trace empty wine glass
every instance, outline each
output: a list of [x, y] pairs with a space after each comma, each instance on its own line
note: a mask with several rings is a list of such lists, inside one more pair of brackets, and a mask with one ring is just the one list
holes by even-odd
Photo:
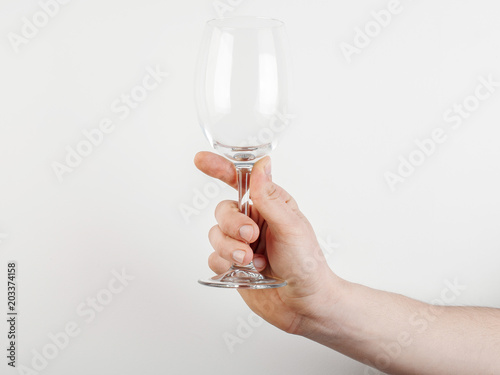
[[[283, 22], [274, 19], [255, 17], [232, 17], [207, 21], [198, 61], [195, 90], [199, 121], [206, 137], [214, 149], [233, 161], [237, 172], [238, 184], [239, 210], [249, 216], [249, 182], [253, 163], [270, 152], [276, 145], [277, 141], [288, 121], [286, 110], [288, 99], [288, 73], [285, 30]], [[251, 263], [246, 266], [233, 264], [229, 270], [223, 274], [206, 279], [198, 280], [201, 284], [218, 287], [264, 289], [285, 286], [287, 281], [261, 275]]]

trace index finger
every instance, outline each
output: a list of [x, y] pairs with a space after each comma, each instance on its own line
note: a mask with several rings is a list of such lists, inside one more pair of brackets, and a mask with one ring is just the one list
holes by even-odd
[[234, 166], [230, 161], [219, 155], [210, 152], [202, 151], [196, 154], [194, 160], [195, 166], [201, 171], [211, 177], [216, 178], [224, 182], [233, 188], [237, 189], [237, 177], [236, 170]]

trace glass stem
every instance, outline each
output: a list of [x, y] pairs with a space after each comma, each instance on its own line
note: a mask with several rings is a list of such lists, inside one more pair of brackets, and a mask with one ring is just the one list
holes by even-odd
[[[245, 215], [250, 216], [250, 179], [253, 163], [238, 162], [240, 163], [235, 163], [237, 173], [238, 193], [238, 206], [240, 211]], [[249, 270], [257, 272], [252, 261], [246, 266], [242, 266], [235, 264], [231, 265], [233, 269], [240, 269]]]
[[238, 206], [240, 211], [244, 214], [248, 216], [250, 215], [250, 207], [249, 203], [250, 195], [250, 181], [251, 171], [254, 164], [246, 163], [234, 163], [237, 171], [238, 193]]

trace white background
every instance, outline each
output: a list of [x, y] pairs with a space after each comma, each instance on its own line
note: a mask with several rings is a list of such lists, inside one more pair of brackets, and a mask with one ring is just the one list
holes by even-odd
[[[247, 320], [250, 312], [235, 291], [206, 288], [197, 284], [197, 279], [211, 274], [206, 260], [211, 251], [206, 234], [215, 221], [212, 210], [219, 201], [236, 197], [229, 188], [220, 189], [204, 209], [184, 220], [179, 208], [191, 205], [196, 191], [213, 188], [208, 178], [196, 170], [191, 160], [197, 151], [209, 148], [197, 123], [193, 94], [194, 65], [205, 21], [217, 16], [212, 0], [71, 1], [16, 53], [8, 39], [8, 32], [20, 33], [24, 17], [30, 19], [40, 8], [36, 1], [0, 0], [0, 320], [0, 342], [6, 345], [6, 271], [8, 259], [18, 263], [18, 363], [30, 367], [34, 350], [40, 352], [50, 341], [47, 334], [61, 332], [70, 320], [82, 330], [39, 374], [234, 374], [363, 374], [367, 367], [306, 339], [286, 334], [263, 322], [230, 351], [223, 338], [225, 333], [237, 335], [241, 319]], [[454, 131], [443, 119], [443, 112], [475, 92], [478, 76], [500, 78], [500, 7], [495, 0], [453, 1], [401, 0], [403, 11], [348, 63], [339, 46], [341, 42], [353, 43], [356, 27], [363, 28], [375, 12], [387, 7], [387, 1], [245, 0], [223, 15], [266, 15], [285, 21], [292, 50], [294, 77], [292, 113], [298, 116], [273, 155], [273, 178], [293, 195], [323, 241], [335, 244], [327, 260], [334, 271], [347, 280], [429, 301], [439, 298], [447, 280], [457, 280], [466, 287], [454, 304], [500, 306], [500, 187], [499, 164], [500, 88]], [[400, 155], [406, 157], [415, 149], [414, 140], [428, 137], [437, 126], [445, 129], [449, 138], [393, 192], [385, 181], [384, 172], [397, 170]], [[50, 165], [64, 161], [67, 146], [75, 147], [83, 138], [81, 129], [93, 129], [106, 117], [112, 118], [117, 128], [60, 183]], [[148, 65], [171, 73], [124, 121], [109, 109], [112, 102], [142, 82]], [[76, 308], [106, 288], [114, 270], [124, 270], [136, 278], [87, 324]], [[0, 374], [18, 374], [7, 366], [3, 353], [0, 360]]]

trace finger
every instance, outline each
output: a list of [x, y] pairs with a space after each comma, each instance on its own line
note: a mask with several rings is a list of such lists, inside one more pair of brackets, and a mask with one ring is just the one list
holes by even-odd
[[256, 241], [259, 236], [259, 228], [253, 220], [239, 211], [237, 202], [227, 200], [219, 203], [215, 210], [215, 216], [221, 230], [227, 235], [233, 238], [250, 243]]
[[209, 232], [209, 239], [211, 244], [219, 256], [229, 261], [234, 262], [240, 265], [247, 265], [253, 259], [253, 252], [249, 245], [243, 242], [230, 237], [223, 233], [218, 225], [215, 225]]
[[253, 168], [250, 183], [251, 198], [255, 207], [267, 222], [270, 227], [277, 232], [287, 234], [292, 233], [297, 224], [298, 219], [303, 219], [303, 215], [300, 211], [296, 202], [289, 193], [279, 186], [272, 182], [271, 173], [271, 162], [269, 157], [265, 157], [255, 164]]
[[253, 261], [253, 263], [255, 267], [258, 271], [260, 271], [264, 270], [267, 266], [268, 263], [266, 257], [262, 255], [258, 254], [254, 254]]
[[232, 263], [222, 258], [215, 252], [214, 252], [209, 256], [208, 263], [210, 268], [217, 274], [221, 274], [225, 272], [230, 268], [231, 264]]
[[224, 182], [230, 186], [236, 189], [237, 187], [237, 180], [236, 171], [234, 165], [230, 161], [219, 155], [209, 152], [203, 151], [199, 152], [195, 155], [194, 162], [197, 168], [201, 171], [209, 176], [216, 178]]

